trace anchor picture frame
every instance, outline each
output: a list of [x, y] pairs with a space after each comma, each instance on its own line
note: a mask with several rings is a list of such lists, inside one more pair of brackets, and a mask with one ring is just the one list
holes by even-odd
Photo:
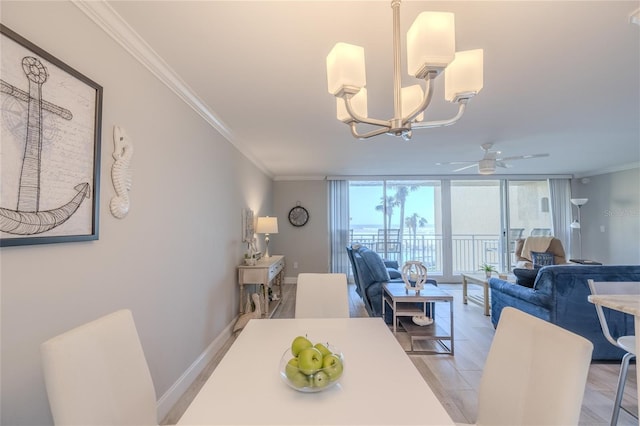
[[0, 96], [0, 218], [0, 247], [97, 240], [99, 236], [99, 203], [102, 101], [103, 87], [5, 26], [0, 24], [1, 45]]

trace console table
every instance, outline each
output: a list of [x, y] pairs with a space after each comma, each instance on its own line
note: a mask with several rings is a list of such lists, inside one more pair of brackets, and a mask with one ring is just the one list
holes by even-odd
[[[242, 265], [238, 267], [238, 281], [240, 288], [240, 313], [244, 313], [244, 305], [245, 301], [244, 290], [244, 286], [248, 284], [260, 285], [262, 290], [262, 305], [264, 309], [263, 317], [270, 318], [281, 302], [282, 296], [282, 289], [285, 261], [284, 255], [274, 255], [267, 258], [263, 258], [254, 265], [250, 266]], [[278, 293], [274, 289], [273, 294], [277, 296], [274, 300], [269, 300], [268, 290], [275, 285], [278, 289]]]

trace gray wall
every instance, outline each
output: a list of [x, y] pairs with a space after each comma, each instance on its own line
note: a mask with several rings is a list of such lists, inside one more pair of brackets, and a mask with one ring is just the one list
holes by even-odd
[[[272, 180], [261, 172], [188, 106], [110, 38], [70, 2], [2, 2], [2, 23], [104, 87], [100, 208], [100, 237], [99, 241], [0, 248], [1, 273], [1, 424], [6, 425], [44, 425], [52, 423], [42, 376], [39, 345], [50, 337], [120, 308], [132, 309], [158, 396], [163, 396], [200, 355], [232, 324], [237, 314], [238, 290], [235, 267], [240, 263], [245, 248], [241, 243], [241, 209], [249, 207], [257, 214], [272, 213]], [[119, 125], [127, 131], [134, 144], [132, 201], [129, 215], [122, 221], [109, 214], [108, 204], [114, 193], [110, 177], [113, 147], [113, 125]]]
[[[595, 260], [607, 264], [640, 264], [640, 168], [627, 170], [572, 180], [572, 197], [577, 198], [588, 198], [589, 200], [581, 209], [583, 258]], [[577, 244], [576, 236], [577, 231], [573, 230], [573, 237]], [[577, 215], [574, 207], [574, 217]]]
[[[294, 281], [301, 272], [321, 273], [329, 271], [329, 247], [328, 190], [328, 182], [323, 180], [319, 181], [274, 181], [274, 195], [273, 204], [275, 208], [274, 214], [278, 217], [279, 234], [270, 237], [270, 251], [275, 254], [284, 254], [286, 258], [285, 276], [288, 282]], [[288, 212], [299, 203], [309, 211], [310, 219], [304, 227], [293, 227], [288, 220]], [[298, 268], [294, 268], [296, 261]]]
[[[572, 179], [572, 193], [574, 198], [588, 197], [589, 201], [582, 209], [581, 214], [582, 224], [583, 258], [596, 260], [606, 264], [640, 264], [640, 168], [634, 168], [629, 170], [592, 176], [585, 179]], [[275, 181], [274, 186], [274, 204], [279, 220], [279, 234], [272, 238], [273, 253], [284, 254], [287, 259], [286, 275], [291, 281], [301, 272], [329, 272], [329, 249], [328, 186], [326, 181]], [[309, 209], [311, 218], [308, 225], [302, 228], [295, 228], [288, 224], [287, 218], [288, 210], [299, 202]], [[577, 233], [573, 230], [574, 247], [577, 247]], [[293, 269], [293, 261], [298, 261], [298, 270]]]

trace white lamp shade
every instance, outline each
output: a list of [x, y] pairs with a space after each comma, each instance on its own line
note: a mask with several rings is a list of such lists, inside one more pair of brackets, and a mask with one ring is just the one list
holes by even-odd
[[[403, 117], [406, 117], [414, 110], [419, 106], [423, 99], [424, 95], [421, 85], [413, 85], [408, 87], [404, 87], [401, 89], [402, 107], [402, 113]], [[415, 121], [422, 121], [424, 118], [424, 113], [420, 113], [415, 119]]]
[[426, 66], [430, 69], [440, 70], [444, 68], [454, 59], [455, 51], [455, 33], [454, 14], [449, 12], [421, 12], [413, 23], [407, 33], [407, 54], [408, 74], [415, 76]]
[[256, 232], [262, 234], [278, 234], [278, 226], [277, 217], [270, 217], [258, 217], [256, 227]]
[[572, 198], [574, 199], [570, 199], [570, 200], [572, 204], [577, 206], [581, 206], [587, 203], [588, 202], [588, 198]]
[[575, 220], [570, 224], [570, 228], [575, 229], [580, 229], [581, 227], [580, 223], [576, 220]]
[[340, 42], [335, 45], [326, 58], [328, 89], [329, 93], [336, 95], [346, 86], [351, 86], [361, 88], [366, 85], [366, 78], [364, 52], [363, 47]]
[[477, 94], [483, 87], [483, 49], [477, 49], [465, 51], [457, 52], [454, 59], [445, 70], [445, 99], [451, 102], [455, 101], [458, 97], [464, 94]]
[[[368, 113], [367, 102], [367, 88], [362, 88], [358, 93], [351, 98], [351, 104], [354, 111], [362, 117], [367, 117]], [[336, 97], [337, 116], [338, 120], [346, 123], [350, 123], [353, 119], [346, 110], [345, 102], [344, 98]]]

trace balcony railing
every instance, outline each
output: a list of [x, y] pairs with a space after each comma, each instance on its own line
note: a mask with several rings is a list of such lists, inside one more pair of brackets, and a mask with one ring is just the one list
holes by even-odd
[[[366, 246], [380, 254], [384, 258], [390, 260], [396, 260], [402, 265], [406, 260], [420, 260], [427, 268], [429, 272], [443, 272], [443, 257], [448, 254], [443, 253], [443, 239], [441, 234], [428, 235], [405, 236], [399, 241], [388, 240], [385, 245], [384, 239], [380, 239], [377, 234], [365, 233], [354, 233], [351, 238], [351, 243], [359, 243]], [[500, 256], [498, 235], [478, 234], [453, 234], [452, 239], [452, 264], [454, 273], [479, 271], [480, 265], [487, 263], [498, 268]]]

